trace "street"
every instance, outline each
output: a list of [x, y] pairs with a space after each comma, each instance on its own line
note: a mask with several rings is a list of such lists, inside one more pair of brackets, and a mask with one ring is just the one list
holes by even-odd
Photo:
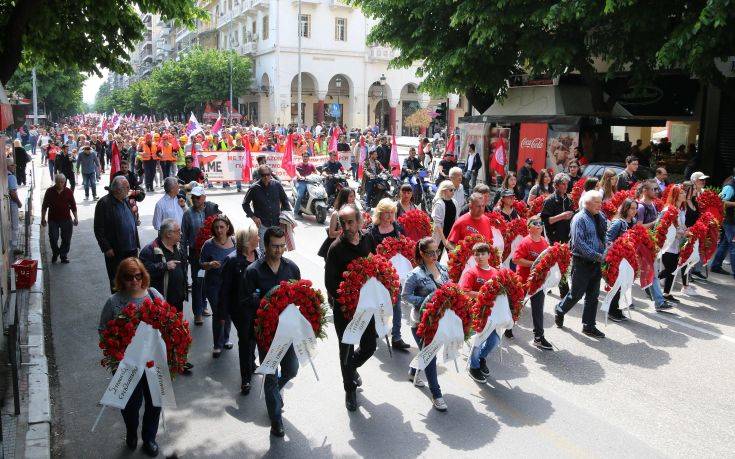
[[[439, 379], [449, 410], [443, 414], [433, 409], [428, 388], [416, 389], [407, 379], [408, 364], [417, 351], [404, 315], [403, 338], [412, 345], [411, 353], [390, 353], [382, 342], [374, 356], [360, 371], [364, 384], [358, 392], [359, 410], [350, 414], [345, 408], [335, 332], [330, 318], [328, 339], [319, 342], [314, 362], [319, 381], [310, 367], [301, 367], [298, 376], [284, 389], [286, 438], [271, 438], [264, 399], [260, 398], [260, 378], [255, 376], [251, 394], [241, 396], [237, 350], [225, 351], [219, 360], [212, 359], [211, 316], [202, 327], [192, 326], [193, 343], [190, 354], [194, 375], [178, 377], [173, 381], [178, 408], [165, 411], [158, 438], [163, 455], [185, 457], [477, 457], [481, 454], [503, 457], [723, 457], [732, 456], [732, 427], [735, 423], [735, 398], [732, 393], [735, 368], [731, 355], [735, 349], [735, 321], [732, 277], [712, 274], [707, 282], [697, 282], [702, 297], [679, 297], [683, 302], [669, 313], [656, 313], [640, 288], [634, 287], [636, 308], [629, 322], [603, 325], [603, 313], [598, 314], [598, 325], [608, 338], [597, 341], [581, 334], [581, 304], [569, 313], [564, 330], [554, 327], [553, 308], [559, 297], [546, 297], [546, 337], [558, 349], [544, 352], [532, 346], [530, 309], [525, 308], [512, 340], [503, 339], [501, 350], [489, 356], [490, 384], [481, 386], [470, 379], [465, 369], [468, 347], [458, 362], [439, 363]], [[50, 264], [50, 318], [57, 376], [53, 389], [54, 454], [66, 457], [143, 457], [140, 449], [131, 454], [124, 444], [125, 429], [119, 412], [107, 408], [94, 433], [89, 432], [100, 410], [98, 403], [111, 375], [100, 364], [97, 329], [100, 311], [109, 293], [104, 261], [92, 231], [95, 201], [86, 201], [79, 185], [75, 194], [79, 208], [79, 227], [75, 226], [69, 265]], [[303, 277], [324, 290], [324, 261], [315, 254], [325, 237], [325, 227], [307, 219], [296, 230], [296, 250], [285, 255], [299, 265]], [[244, 194], [214, 189], [209, 196], [239, 229], [246, 219], [241, 204]], [[151, 222], [154, 206], [163, 193], [159, 189], [140, 203], [142, 245], [156, 237]], [[43, 190], [52, 184], [46, 169], [36, 170]], [[105, 174], [97, 188], [99, 197], [109, 180]], [[186, 318], [193, 324], [191, 309], [186, 305]], [[51, 259], [45, 235], [46, 257]]]

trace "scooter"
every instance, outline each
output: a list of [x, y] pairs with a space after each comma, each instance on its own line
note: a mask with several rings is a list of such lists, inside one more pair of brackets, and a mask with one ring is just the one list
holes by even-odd
[[433, 201], [438, 187], [430, 181], [429, 172], [425, 169], [421, 167], [413, 176], [409, 178], [409, 183], [414, 187], [414, 197], [413, 195], [414, 204], [418, 206], [423, 210], [430, 213], [433, 205]]
[[292, 195], [292, 201], [294, 212], [299, 209], [302, 214], [314, 216], [317, 222], [322, 224], [326, 221], [328, 208], [327, 201], [327, 194], [323, 184], [323, 178], [317, 174], [312, 174], [304, 178], [307, 188], [300, 204], [295, 202], [297, 194], [295, 188]]
[[334, 187], [334, 193], [328, 196], [328, 207], [332, 208], [337, 195], [339, 194], [341, 190], [349, 186], [347, 175], [340, 173], [336, 174], [331, 174], [327, 175], [325, 179], [325, 183], [330, 180], [333, 181]]
[[377, 206], [378, 202], [385, 197], [395, 200], [397, 196], [400, 185], [394, 177], [387, 171], [382, 171], [373, 181], [373, 185], [371, 197], [371, 202], [367, 203], [367, 207], [372, 209]]

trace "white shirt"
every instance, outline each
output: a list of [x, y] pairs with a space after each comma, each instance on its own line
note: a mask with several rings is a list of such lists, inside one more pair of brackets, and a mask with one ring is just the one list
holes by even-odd
[[162, 221], [169, 218], [173, 218], [181, 226], [184, 211], [178, 201], [178, 196], [172, 197], [166, 193], [156, 204], [152, 224], [155, 230], [159, 230]]
[[455, 190], [453, 197], [453, 199], [457, 208], [457, 214], [463, 208], [466, 203], [465, 195], [465, 191], [462, 183]]

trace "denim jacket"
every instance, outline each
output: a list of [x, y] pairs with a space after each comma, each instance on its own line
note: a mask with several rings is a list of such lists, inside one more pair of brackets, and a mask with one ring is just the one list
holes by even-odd
[[[437, 289], [437, 283], [435, 283], [431, 275], [426, 269], [425, 265], [421, 264], [412, 270], [409, 274], [406, 280], [402, 292], [401, 299], [411, 304], [414, 309], [418, 310], [421, 306], [426, 298]], [[449, 278], [447, 268], [438, 262], [437, 266], [440, 273], [440, 278], [439, 285], [449, 282]]]

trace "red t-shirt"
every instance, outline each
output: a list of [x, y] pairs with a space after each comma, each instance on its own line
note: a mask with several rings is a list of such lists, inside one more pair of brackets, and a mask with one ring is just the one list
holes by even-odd
[[[525, 236], [518, 246], [513, 256], [513, 259], [525, 259], [533, 262], [541, 253], [544, 250], [549, 246], [548, 242], [543, 237], [538, 241], [533, 241], [531, 236]], [[516, 272], [522, 279], [525, 282], [530, 274], [530, 267], [521, 266], [519, 265], [516, 270]]]
[[497, 275], [498, 270], [491, 266], [487, 269], [483, 269], [476, 265], [465, 271], [460, 280], [459, 284], [462, 289], [475, 292], [479, 291], [483, 284]]
[[456, 244], [467, 236], [473, 234], [480, 234], [489, 240], [492, 238], [492, 226], [489, 219], [484, 215], [483, 215], [476, 219], [471, 217], [470, 213], [466, 213], [457, 219], [454, 223], [448, 238], [449, 241]]

